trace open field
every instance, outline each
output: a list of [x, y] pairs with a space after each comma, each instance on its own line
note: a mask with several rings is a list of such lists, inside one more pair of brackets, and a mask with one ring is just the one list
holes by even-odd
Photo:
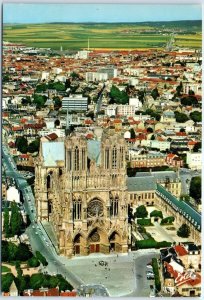
[[[86, 49], [89, 41], [90, 49], [97, 49], [101, 48], [118, 49], [153, 48], [164, 48], [169, 39], [171, 31], [166, 24], [165, 31], [160, 26], [156, 25], [135, 24], [75, 24], [53, 23], [51, 24], [39, 24], [17, 25], [4, 25], [3, 32], [3, 41], [22, 43], [28, 46], [37, 47], [42, 47], [51, 48], [57, 50], [62, 46], [63, 50], [74, 49]], [[201, 48], [202, 40], [201, 28], [198, 25], [185, 29], [185, 34], [182, 34], [182, 30], [179, 34], [175, 33], [175, 45], [182, 47]]]

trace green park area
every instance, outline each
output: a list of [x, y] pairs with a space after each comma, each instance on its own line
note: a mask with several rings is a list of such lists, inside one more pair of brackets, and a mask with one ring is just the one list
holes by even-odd
[[6, 273], [11, 271], [11, 269], [6, 266], [1, 266], [1, 271], [2, 273]]
[[14, 42], [23, 44], [34, 47], [51, 48], [59, 51], [61, 47], [65, 50], [87, 49], [88, 45], [88, 38], [90, 49], [137, 49], [156, 48], [160, 49], [165, 47], [169, 40], [172, 33], [174, 33], [174, 46], [194, 48], [201, 48], [202, 40], [201, 25], [201, 21], [192, 21], [193, 23], [186, 22], [184, 23], [167, 22], [166, 25], [162, 25], [162, 22], [144, 23], [109, 23], [103, 24], [95, 23], [91, 24], [59, 23], [37, 24], [9, 25], [4, 25], [3, 32], [3, 40], [7, 42]]

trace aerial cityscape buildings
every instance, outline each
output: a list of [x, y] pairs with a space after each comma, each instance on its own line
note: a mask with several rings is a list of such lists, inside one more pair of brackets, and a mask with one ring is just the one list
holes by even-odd
[[202, 209], [201, 190], [202, 148], [202, 86], [201, 21], [196, 20], [166, 22], [120, 23], [42, 23], [36, 24], [5, 22], [3, 31], [2, 101], [2, 296], [87, 296], [123, 297], [127, 296], [140, 297], [201, 296], [201, 213]]

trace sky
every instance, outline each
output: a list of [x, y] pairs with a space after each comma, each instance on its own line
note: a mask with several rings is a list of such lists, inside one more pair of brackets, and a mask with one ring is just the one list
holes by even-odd
[[120, 4], [37, 4], [28, 4], [8, 3], [3, 5], [3, 23], [37, 23], [60, 22], [132, 22], [155, 21], [191, 20], [201, 20], [202, 16], [202, 12], [201, 5], [170, 5], [166, 4], [162, 5], [158, 5]]

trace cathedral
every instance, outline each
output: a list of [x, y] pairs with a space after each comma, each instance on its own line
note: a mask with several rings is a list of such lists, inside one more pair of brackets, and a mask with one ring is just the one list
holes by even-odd
[[39, 155], [35, 162], [35, 193], [37, 212], [37, 217], [39, 221], [49, 221], [53, 226], [57, 235], [58, 245], [60, 254], [70, 257], [77, 255], [86, 255], [97, 252], [105, 253], [109, 253], [113, 251], [120, 253], [124, 253], [128, 251], [129, 238], [128, 217], [128, 195], [126, 181], [126, 165], [125, 160], [126, 150], [126, 145], [125, 141], [121, 136], [116, 134], [112, 136], [105, 134], [100, 128], [96, 128], [94, 134], [94, 139], [88, 140], [83, 136], [75, 132], [58, 141], [49, 141], [41, 139], [41, 142]]

